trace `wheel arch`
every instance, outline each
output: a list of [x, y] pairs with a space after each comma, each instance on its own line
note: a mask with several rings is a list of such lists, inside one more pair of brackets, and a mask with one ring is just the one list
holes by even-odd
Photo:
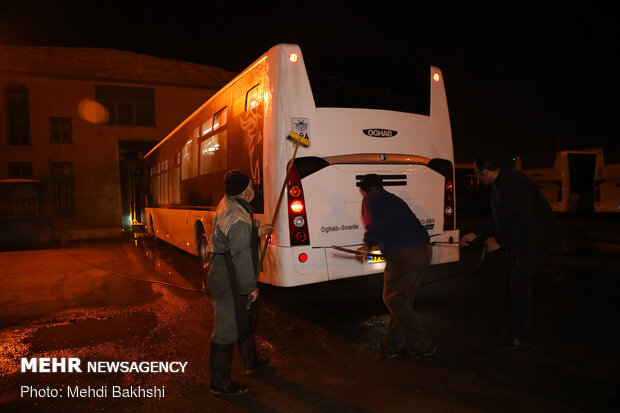
[[200, 218], [195, 221], [194, 226], [194, 242], [196, 255], [200, 255], [200, 239], [202, 234], [205, 234], [206, 238], [209, 239], [209, 235], [207, 230], [207, 226], [203, 219]]

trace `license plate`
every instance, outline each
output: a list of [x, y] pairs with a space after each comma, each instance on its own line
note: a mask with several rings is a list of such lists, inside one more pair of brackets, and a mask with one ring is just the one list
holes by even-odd
[[367, 261], [369, 264], [378, 263], [385, 262], [385, 261], [384, 257], [380, 256], [369, 256], [367, 257]]

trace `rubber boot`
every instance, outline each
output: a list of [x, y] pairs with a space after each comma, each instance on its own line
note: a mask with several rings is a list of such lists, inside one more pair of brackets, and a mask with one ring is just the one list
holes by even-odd
[[249, 390], [249, 386], [236, 383], [231, 380], [230, 375], [233, 352], [233, 344], [222, 345], [217, 343], [211, 342], [210, 364], [211, 380], [210, 389], [212, 394], [221, 395], [237, 395], [245, 393]]
[[249, 375], [255, 372], [258, 368], [268, 365], [270, 360], [267, 358], [258, 358], [256, 352], [254, 338], [252, 333], [249, 333], [243, 340], [239, 342], [239, 348], [240, 354], [242, 358], [244, 366], [244, 374]]

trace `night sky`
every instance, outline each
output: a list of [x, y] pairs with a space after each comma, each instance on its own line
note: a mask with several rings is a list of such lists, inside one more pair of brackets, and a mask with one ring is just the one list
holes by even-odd
[[167, 8], [149, 3], [74, 2], [2, 2], [0, 6], [0, 44], [14, 45], [110, 48], [216, 66], [239, 72], [270, 47], [283, 42], [299, 44], [303, 51], [355, 54], [413, 63], [430, 63], [442, 68], [449, 101], [456, 161], [470, 162], [474, 154], [484, 148], [507, 156], [531, 151], [601, 147], [610, 152], [620, 147], [620, 137], [617, 128], [620, 60], [618, 13], [586, 3], [545, 8], [538, 4], [500, 9], [490, 6], [473, 10], [427, 7], [388, 7], [389, 2], [377, 3], [366, 9], [338, 7], [338, 13], [323, 6], [279, 8], [277, 12], [249, 8], [239, 2], [236, 13], [204, 3], [199, 8], [183, 6], [184, 2], [167, 2]]

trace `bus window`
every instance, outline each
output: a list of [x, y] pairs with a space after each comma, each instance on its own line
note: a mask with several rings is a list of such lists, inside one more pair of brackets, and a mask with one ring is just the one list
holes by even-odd
[[161, 203], [160, 194], [160, 177], [159, 175], [155, 175], [152, 180], [152, 191], [153, 199], [155, 204], [159, 204]]
[[331, 55], [307, 54], [305, 61], [314, 99], [317, 107], [357, 108], [382, 109], [426, 115], [430, 115], [430, 75], [428, 66], [421, 67], [356, 57], [337, 56]]
[[253, 108], [257, 107], [260, 102], [261, 98], [259, 85], [256, 85], [247, 92], [246, 95], [245, 110], [246, 112], [253, 109]]
[[227, 120], [227, 106], [216, 113], [215, 114], [213, 118], [213, 130], [217, 129], [217, 128], [225, 125]]
[[227, 132], [223, 131], [201, 142], [200, 147], [200, 174], [202, 175], [214, 172], [225, 170], [227, 165], [226, 158], [227, 160], [227, 147], [226, 142]]
[[181, 179], [183, 180], [197, 176], [197, 140], [190, 138], [184, 145], [182, 151], [182, 164]]
[[160, 204], [168, 204], [168, 173], [167, 171], [163, 171], [160, 176], [160, 186], [161, 184], [160, 193]]
[[213, 127], [212, 128], [213, 123], [213, 119], [211, 118], [210, 117], [207, 121], [202, 124], [201, 129], [201, 136], [203, 136], [208, 133], [212, 131]]
[[170, 191], [170, 204], [180, 204], [180, 175], [179, 177], [180, 170], [179, 166], [171, 168], [169, 185]]

